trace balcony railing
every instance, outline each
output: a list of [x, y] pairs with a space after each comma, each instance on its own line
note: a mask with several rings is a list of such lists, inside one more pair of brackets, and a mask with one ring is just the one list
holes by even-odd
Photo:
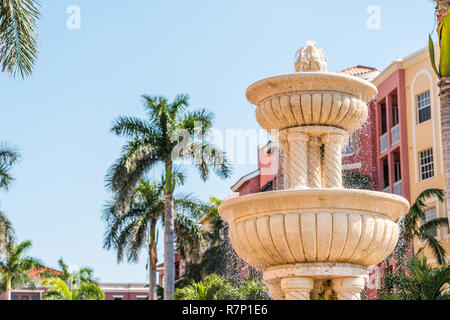
[[401, 196], [402, 194], [402, 181], [400, 180], [394, 183], [394, 194], [399, 195]]
[[388, 147], [388, 134], [386, 133], [380, 137], [380, 150], [381, 154], [387, 151]]
[[400, 140], [399, 124], [398, 126], [398, 124], [391, 128], [391, 146], [393, 146], [397, 144]]

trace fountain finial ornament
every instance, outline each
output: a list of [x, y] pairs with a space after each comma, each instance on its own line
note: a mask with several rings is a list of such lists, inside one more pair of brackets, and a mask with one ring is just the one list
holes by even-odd
[[327, 72], [327, 59], [323, 49], [316, 46], [316, 42], [312, 40], [307, 40], [306, 45], [297, 51], [295, 65], [296, 72]]
[[394, 250], [399, 234], [399, 225], [395, 222], [409, 210], [408, 200], [396, 195], [372, 191], [344, 189], [342, 185], [342, 147], [348, 136], [363, 125], [368, 116], [368, 104], [377, 94], [377, 88], [370, 82], [346, 74], [326, 72], [327, 63], [323, 50], [316, 47], [314, 42], [308, 41], [305, 47], [299, 50], [296, 65], [296, 73], [281, 75], [260, 80], [249, 87], [246, 94], [248, 100], [256, 106], [256, 117], [259, 124], [270, 133], [276, 130], [284, 157], [283, 166], [284, 185], [281, 191], [263, 192], [237, 197], [223, 202], [219, 209], [220, 216], [228, 222], [230, 240], [237, 254], [248, 263], [263, 272], [263, 279], [267, 285], [273, 298], [299, 300], [318, 299], [358, 300], [370, 267], [377, 265]]

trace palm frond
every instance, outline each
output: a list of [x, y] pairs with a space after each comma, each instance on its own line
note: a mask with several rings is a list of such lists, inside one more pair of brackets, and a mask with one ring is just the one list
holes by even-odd
[[[176, 188], [185, 184], [187, 174], [186, 173], [181, 166], [177, 165], [172, 165], [172, 167], [169, 179], [170, 179], [169, 186], [169, 190], [172, 194]], [[166, 186], [166, 176], [164, 173], [161, 177], [161, 184], [162, 186]]]
[[15, 254], [18, 256], [25, 254], [31, 247], [32, 246], [32, 242], [29, 240], [25, 240], [14, 247]]
[[152, 168], [158, 160], [158, 156], [155, 154], [155, 150], [144, 141], [135, 140], [126, 144], [124, 148], [121, 156], [110, 168], [105, 179], [107, 187], [116, 194], [115, 205], [116, 203], [117, 208], [122, 210], [127, 209], [131, 198], [135, 190], [137, 182], [141, 179], [145, 172]]
[[2, 143], [0, 145], [0, 188], [8, 189], [9, 185], [13, 179], [9, 172], [14, 164], [15, 164], [20, 160], [21, 156], [19, 152], [10, 146], [9, 148], [6, 144]]
[[418, 199], [422, 200], [423, 201], [429, 198], [433, 197], [437, 197], [439, 201], [441, 201], [442, 202], [444, 198], [444, 192], [442, 189], [434, 188], [428, 188], [430, 189], [426, 189], [419, 194]]
[[111, 130], [113, 132], [117, 135], [127, 137], [131, 139], [156, 139], [157, 135], [152, 126], [144, 120], [134, 117], [121, 116], [114, 120]]
[[421, 227], [422, 230], [430, 230], [439, 228], [444, 227], [448, 227], [449, 225], [448, 218], [435, 218], [424, 223]]
[[51, 277], [53, 278], [45, 278], [42, 280], [42, 284], [44, 287], [48, 287], [48, 292], [42, 296], [45, 299], [58, 297], [63, 300], [72, 300], [72, 293], [66, 283], [61, 279], [56, 277]]
[[139, 254], [141, 249], [146, 246], [149, 242], [147, 231], [149, 230], [149, 225], [151, 221], [151, 214], [147, 213], [139, 217], [134, 221], [132, 223], [131, 233], [127, 244], [128, 254], [128, 261], [135, 261], [135, 262], [139, 261]]
[[38, 1], [34, 0], [0, 0], [0, 62], [2, 66], [2, 71], [6, 71], [15, 78], [18, 74], [23, 78], [32, 74], [38, 52], [38, 42], [37, 25], [39, 18]]
[[69, 267], [64, 261], [62, 257], [60, 257], [60, 259], [58, 261], [58, 265], [62, 273], [62, 274], [61, 278], [66, 281], [67, 281], [70, 276]]
[[433, 253], [433, 254], [437, 261], [439, 265], [442, 265], [446, 263], [445, 257], [446, 253], [445, 250], [441, 244], [434, 236], [429, 233], [425, 231], [425, 232], [420, 233], [419, 238], [426, 243], [427, 246], [429, 246]]
[[189, 258], [194, 261], [198, 260], [200, 257], [202, 247], [204, 243], [204, 234], [203, 232], [197, 223], [196, 220], [184, 215], [175, 212], [174, 219], [174, 223], [176, 238], [175, 240], [177, 244], [179, 252], [183, 259]]
[[132, 208], [130, 210], [123, 214], [116, 212], [115, 218], [110, 217], [110, 222], [108, 223], [104, 238], [104, 248], [108, 250], [112, 249], [112, 248], [117, 250], [117, 261], [120, 262], [123, 260], [124, 254], [129, 247], [129, 240], [133, 233], [133, 227], [134, 229], [133, 221], [141, 215], [143, 211]]
[[177, 193], [174, 197], [174, 207], [176, 211], [197, 219], [201, 218], [203, 214], [203, 211], [206, 205], [200, 201], [197, 197], [194, 196], [190, 193]]
[[186, 130], [191, 134], [204, 135], [209, 132], [213, 125], [214, 115], [213, 113], [205, 109], [198, 109], [186, 113], [182, 119], [180, 127]]
[[78, 275], [80, 279], [81, 283], [96, 283], [96, 282], [93, 277], [94, 270], [93, 269], [93, 268], [86, 266], [83, 267], [82, 266], [78, 272]]
[[103, 218], [107, 223], [107, 230], [105, 231], [104, 246], [108, 250], [114, 248], [117, 252], [117, 261], [121, 262], [126, 255], [128, 262], [137, 262], [139, 259], [139, 252], [148, 242], [148, 237], [147, 232], [156, 221], [161, 218], [164, 212], [164, 204], [162, 197], [161, 188], [159, 184], [153, 183], [142, 178], [132, 197], [132, 201], [129, 208], [126, 212], [121, 212], [115, 209], [114, 202], [108, 202], [104, 210]]
[[50, 290], [49, 290], [45, 292], [42, 297], [44, 301], [45, 300], [67, 300], [65, 296], [58, 291]]
[[11, 242], [7, 245], [5, 257], [0, 261], [0, 268], [5, 274], [9, 274], [11, 277], [11, 283], [13, 288], [16, 288], [16, 286], [27, 286], [31, 288], [34, 286], [30, 278], [29, 273], [33, 268], [39, 267], [43, 267], [43, 264], [40, 260], [33, 257], [25, 256], [23, 255], [31, 248], [31, 241], [24, 241], [18, 244]]
[[15, 232], [11, 222], [6, 216], [3, 212], [0, 211], [0, 253], [1, 253], [5, 252], [8, 245], [15, 240]]
[[425, 210], [427, 209], [426, 198], [435, 197], [442, 202], [444, 198], [444, 194], [443, 189], [431, 188], [422, 191], [418, 196], [404, 219], [403, 229], [404, 240], [407, 241], [411, 240], [415, 236], [416, 236], [423, 241], [429, 242], [428, 244], [435, 254], [438, 261], [442, 261], [444, 255], [445, 257], [445, 252], [437, 240], [426, 231], [432, 228], [448, 225], [448, 220], [447, 222], [440, 218], [439, 218], [434, 221], [425, 222], [421, 227], [420, 224], [426, 221], [426, 217]]
[[190, 99], [189, 95], [185, 94], [180, 94], [175, 97], [175, 98], [169, 107], [169, 114], [170, 112], [172, 118], [176, 118], [178, 114], [179, 114], [184, 111], [189, 107], [189, 99]]
[[143, 104], [147, 114], [150, 120], [157, 128], [161, 129], [165, 126], [164, 123], [164, 114], [166, 114], [168, 110], [168, 101], [166, 97], [160, 96], [156, 96], [142, 95]]
[[192, 144], [192, 151], [190, 154], [190, 156], [194, 162], [194, 164], [197, 168], [202, 180], [206, 181], [209, 177], [211, 168], [216, 175], [223, 179], [228, 178], [232, 172], [232, 168], [228, 162], [227, 158], [225, 153], [207, 142]]

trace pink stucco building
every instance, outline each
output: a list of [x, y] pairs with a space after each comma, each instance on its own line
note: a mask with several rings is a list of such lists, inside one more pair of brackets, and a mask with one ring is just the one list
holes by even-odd
[[149, 292], [148, 284], [144, 283], [101, 283], [100, 286], [105, 294], [105, 300], [148, 300], [148, 296]]
[[[377, 139], [376, 134], [376, 105], [375, 101], [368, 104], [368, 118], [364, 125], [349, 137], [348, 143], [344, 146], [342, 156], [342, 166], [343, 172], [357, 171], [371, 178], [374, 184], [374, 189], [378, 184], [379, 177], [378, 172], [378, 165], [376, 143]], [[356, 66], [338, 72], [361, 78], [368, 81], [371, 81], [381, 73], [377, 68], [362, 66]]]

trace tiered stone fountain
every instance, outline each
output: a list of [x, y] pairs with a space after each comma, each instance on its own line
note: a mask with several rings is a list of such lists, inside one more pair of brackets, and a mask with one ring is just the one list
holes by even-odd
[[249, 264], [263, 271], [264, 279], [274, 299], [300, 300], [319, 299], [358, 300], [363, 289], [368, 267], [379, 263], [393, 251], [398, 240], [399, 228], [395, 222], [409, 210], [409, 202], [402, 197], [385, 193], [342, 188], [341, 155], [342, 146], [350, 134], [362, 126], [368, 115], [367, 103], [376, 96], [377, 90], [374, 85], [357, 77], [327, 72], [325, 54], [312, 42], [300, 49], [296, 63], [296, 73], [278, 76], [262, 80], [251, 85], [247, 91], [247, 99], [257, 106], [256, 115], [258, 123], [270, 133], [279, 129], [279, 141], [285, 156], [284, 169], [285, 190], [253, 194], [232, 199], [223, 203], [219, 209], [221, 217], [228, 222], [230, 240], [238, 255]]

